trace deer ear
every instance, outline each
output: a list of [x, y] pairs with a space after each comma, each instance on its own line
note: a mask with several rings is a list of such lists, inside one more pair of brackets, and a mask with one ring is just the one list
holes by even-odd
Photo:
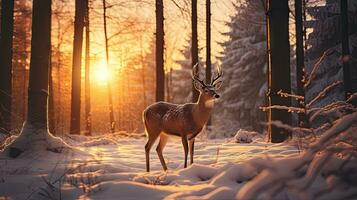
[[193, 79], [193, 84], [196, 90], [200, 91], [201, 87], [201, 85], [198, 81], [194, 80]]
[[212, 86], [216, 89], [214, 90], [219, 90], [221, 88], [223, 81], [221, 80], [218, 81]]

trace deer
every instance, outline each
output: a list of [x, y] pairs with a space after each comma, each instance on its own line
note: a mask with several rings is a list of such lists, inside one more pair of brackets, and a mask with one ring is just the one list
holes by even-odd
[[163, 150], [167, 142], [169, 136], [176, 136], [181, 137], [181, 139], [184, 151], [184, 168], [187, 168], [188, 150], [190, 151], [190, 164], [193, 164], [194, 147], [195, 137], [199, 134], [210, 117], [214, 106], [214, 100], [220, 98], [220, 96], [216, 91], [220, 89], [222, 82], [221, 80], [222, 74], [221, 66], [217, 66], [217, 75], [213, 78], [209, 84], [207, 84], [199, 78], [198, 64], [195, 64], [191, 74], [194, 87], [199, 93], [198, 99], [195, 103], [175, 104], [162, 101], [149, 105], [143, 112], [143, 121], [147, 138], [148, 138], [145, 148], [146, 160], [146, 171], [150, 173], [150, 165], [149, 154], [152, 147], [159, 136], [160, 139], [156, 149], [158, 156], [164, 171], [168, 169], [163, 156]]

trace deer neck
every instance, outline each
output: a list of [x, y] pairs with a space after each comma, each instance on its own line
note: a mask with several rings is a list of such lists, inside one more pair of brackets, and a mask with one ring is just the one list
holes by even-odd
[[206, 97], [201, 93], [199, 96], [198, 100], [196, 103], [194, 110], [194, 118], [196, 123], [201, 126], [205, 126], [204, 125], [208, 120], [211, 114], [212, 110], [214, 106], [214, 100]]

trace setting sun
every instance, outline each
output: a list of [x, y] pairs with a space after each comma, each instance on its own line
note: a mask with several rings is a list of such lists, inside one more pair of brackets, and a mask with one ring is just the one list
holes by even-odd
[[103, 85], [106, 85], [108, 80], [110, 77], [107, 66], [105, 61], [100, 61], [96, 66], [93, 71], [93, 76], [95, 83]]

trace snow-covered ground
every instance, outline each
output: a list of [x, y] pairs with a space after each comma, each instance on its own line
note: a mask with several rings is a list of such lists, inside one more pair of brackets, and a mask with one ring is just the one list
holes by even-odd
[[70, 145], [77, 146], [78, 150], [67, 150], [61, 154], [43, 151], [26, 154], [16, 159], [9, 159], [1, 154], [0, 167], [0, 198], [9, 197], [13, 199], [139, 199], [181, 199], [185, 198], [198, 199], [233, 199], [246, 180], [251, 179], [253, 169], [248, 164], [258, 158], [270, 159], [274, 157], [286, 158], [298, 156], [299, 152], [296, 148], [288, 143], [276, 144], [265, 143], [261, 138], [254, 139], [252, 143], [236, 143], [236, 138], [210, 140], [199, 138], [195, 144], [195, 164], [183, 170], [183, 150], [180, 138], [171, 138], [164, 150], [164, 156], [170, 169], [164, 173], [153, 146], [150, 157], [151, 173], [145, 173], [145, 159], [144, 146], [147, 138], [141, 137], [98, 137], [89, 139], [84, 137], [68, 138], [64, 138]]

